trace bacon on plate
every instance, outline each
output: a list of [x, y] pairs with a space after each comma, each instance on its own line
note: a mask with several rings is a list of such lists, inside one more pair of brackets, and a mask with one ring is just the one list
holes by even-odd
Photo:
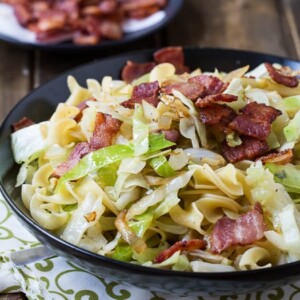
[[263, 211], [260, 203], [255, 203], [255, 204], [252, 210], [240, 216], [235, 220], [227, 217], [223, 217], [217, 221], [214, 227], [212, 234], [210, 235], [211, 251], [214, 253], [220, 253], [224, 250], [230, 247], [239, 245], [243, 246], [251, 244], [258, 240], [263, 239], [266, 228], [263, 216]]

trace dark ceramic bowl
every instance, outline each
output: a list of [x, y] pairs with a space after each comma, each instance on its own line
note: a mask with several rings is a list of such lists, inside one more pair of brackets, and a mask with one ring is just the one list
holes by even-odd
[[[138, 62], [144, 62], [152, 59], [153, 50], [140, 51], [142, 52], [128, 54], [88, 64], [69, 71], [35, 90], [18, 103], [3, 122], [0, 131], [0, 152], [1, 162], [0, 171], [1, 183], [0, 188], [8, 204], [19, 219], [32, 233], [42, 243], [50, 248], [56, 253], [100, 276], [125, 284], [154, 291], [162, 291], [180, 295], [196, 296], [201, 294], [226, 295], [259, 291], [277, 287], [300, 279], [300, 262], [296, 262], [279, 266], [259, 270], [222, 273], [197, 273], [162, 270], [125, 263], [104, 257], [75, 246], [59, 238], [41, 227], [34, 221], [21, 201], [19, 188], [14, 188], [18, 167], [14, 163], [10, 146], [11, 124], [25, 115], [37, 122], [48, 119], [58, 103], [64, 101], [68, 95], [66, 80], [69, 74], [75, 76], [83, 86], [87, 78], [101, 79], [105, 75], [109, 75], [115, 78], [119, 78], [120, 70], [127, 60], [132, 60]], [[216, 66], [220, 70], [228, 71], [244, 65], [249, 64], [252, 68], [265, 61], [274, 62], [300, 69], [300, 62], [294, 61], [284, 58], [263, 54], [242, 51], [217, 49], [185, 48], [186, 63], [192, 68], [200, 67], [204, 70], [213, 70]]]

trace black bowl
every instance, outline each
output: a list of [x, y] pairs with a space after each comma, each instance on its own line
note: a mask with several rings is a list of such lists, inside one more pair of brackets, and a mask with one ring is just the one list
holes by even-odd
[[[56, 253], [100, 276], [109, 278], [120, 283], [132, 285], [136, 287], [182, 295], [196, 296], [201, 294], [224, 295], [254, 292], [277, 287], [300, 279], [300, 262], [296, 262], [274, 267], [258, 270], [223, 273], [197, 273], [162, 270], [121, 262], [98, 255], [68, 243], [39, 226], [32, 218], [22, 202], [20, 196], [20, 189], [14, 188], [18, 167], [14, 163], [10, 146], [11, 124], [25, 115], [37, 122], [47, 119], [52, 113], [59, 102], [65, 101], [68, 95], [68, 91], [66, 83], [67, 75], [71, 74], [77, 78], [80, 83], [84, 85], [87, 78], [101, 79], [105, 75], [109, 75], [115, 78], [119, 78], [120, 70], [127, 60], [132, 60], [138, 62], [144, 62], [152, 59], [153, 50], [146, 50], [140, 52], [128, 54], [88, 64], [69, 71], [35, 90], [18, 103], [5, 120], [0, 129], [0, 149], [1, 165], [0, 170], [1, 182], [0, 189], [14, 213], [39, 241], [50, 248]], [[234, 50], [214, 49], [206, 49], [191, 47], [185, 49], [186, 63], [192, 68], [200, 67], [204, 70], [213, 70], [216, 66], [220, 70], [228, 71], [247, 64], [253, 68], [264, 61], [275, 62], [295, 68], [300, 70], [300, 62], [290, 60], [285, 58], [264, 54]]]

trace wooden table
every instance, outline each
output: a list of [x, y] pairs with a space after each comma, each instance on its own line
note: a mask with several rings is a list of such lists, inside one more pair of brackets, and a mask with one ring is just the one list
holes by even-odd
[[[18, 101], [35, 87], [52, 78], [63, 71], [80, 64], [122, 52], [145, 48], [172, 45], [195, 45], [243, 49], [285, 56], [295, 59], [300, 59], [300, 21], [296, 22], [300, 13], [300, 2], [295, 0], [185, 0], [184, 6], [178, 16], [163, 30], [138, 42], [121, 49], [115, 49], [111, 51], [100, 51], [86, 54], [50, 53], [33, 50], [26, 50], [0, 42], [0, 120], [2, 121], [5, 116]], [[15, 299], [24, 299], [22, 295], [14, 295]]]

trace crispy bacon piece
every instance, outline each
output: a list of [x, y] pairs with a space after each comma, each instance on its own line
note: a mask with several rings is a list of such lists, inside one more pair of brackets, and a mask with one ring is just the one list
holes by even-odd
[[236, 117], [229, 125], [230, 128], [235, 131], [246, 136], [253, 137], [263, 141], [266, 140], [271, 131], [271, 124], [267, 122], [261, 122], [251, 118], [245, 115], [241, 114]]
[[165, 134], [165, 139], [166, 139], [172, 142], [176, 143], [179, 139], [180, 135], [178, 131], [175, 129], [171, 129], [167, 130], [162, 130], [161, 132]]
[[92, 136], [89, 143], [92, 150], [97, 150], [110, 145], [112, 144], [112, 140], [119, 130], [121, 125], [121, 121], [118, 120], [113, 118], [109, 115], [104, 114], [100, 113], [97, 113], [95, 123], [95, 128]]
[[128, 0], [124, 1], [125, 0], [121, 1], [121, 6], [125, 13], [129, 18], [136, 18], [138, 19], [146, 17], [156, 12], [166, 6], [167, 0]]
[[45, 32], [53, 30], [62, 29], [65, 25], [67, 20], [67, 16], [65, 12], [57, 10], [51, 10], [45, 12], [41, 14], [41, 18], [39, 19], [37, 23], [37, 27], [40, 32]]
[[163, 87], [161, 90], [162, 92], [171, 95], [169, 94], [173, 94], [173, 90], [177, 90], [183, 94], [185, 96], [193, 101], [204, 95], [205, 91], [205, 87], [202, 85], [198, 83], [174, 83], [176, 84], [171, 84]]
[[212, 253], [220, 253], [224, 250], [232, 246], [240, 245], [243, 246], [251, 244], [258, 240], [262, 239], [264, 236], [264, 231], [266, 230], [266, 226], [264, 222], [263, 211], [260, 203], [255, 203], [254, 208], [250, 211], [242, 215], [235, 220], [227, 217], [223, 217], [217, 221], [214, 227], [212, 234], [210, 235], [211, 249]]
[[158, 64], [163, 63], [170, 63], [174, 65], [176, 69], [176, 74], [181, 74], [188, 71], [189, 70], [187, 66], [185, 64], [185, 60], [184, 53], [182, 47], [166, 47], [159, 50], [154, 53], [154, 59]]
[[265, 121], [269, 123], [272, 123], [276, 118], [282, 114], [280, 110], [278, 110], [271, 106], [266, 106], [268, 105], [258, 103], [255, 101], [249, 103], [244, 107], [240, 110], [241, 113], [255, 119], [259, 121]]
[[107, 146], [111, 145], [114, 137], [119, 130], [121, 125], [120, 121], [113, 118], [109, 115], [97, 113], [95, 122], [95, 126], [93, 134], [89, 142], [84, 142], [77, 144], [69, 156], [67, 161], [64, 162], [57, 166], [53, 174], [54, 177], [60, 177], [64, 175], [68, 171], [71, 169], [78, 163], [80, 159], [89, 153]]
[[229, 94], [212, 94], [214, 95], [210, 95], [203, 97], [205, 98], [200, 98], [196, 101], [195, 106], [197, 106], [199, 108], [203, 108], [211, 104], [212, 103], [220, 101], [221, 102], [232, 102], [237, 100], [238, 98], [237, 96]]
[[19, 121], [13, 123], [12, 126], [14, 132], [26, 127], [30, 126], [36, 123], [34, 122], [30, 119], [26, 117], [21, 118]]
[[230, 128], [244, 135], [249, 136], [256, 138], [260, 140], [266, 140], [271, 131], [271, 124], [281, 113], [280, 111], [270, 106], [264, 104], [260, 104], [256, 102], [252, 102], [247, 104], [244, 108], [240, 110], [241, 114], [236, 117], [229, 125]]
[[80, 121], [82, 117], [82, 113], [84, 109], [88, 107], [87, 102], [90, 101], [96, 101], [96, 99], [92, 97], [92, 98], [85, 100], [78, 104], [77, 106], [80, 110], [80, 111], [75, 118], [74, 118], [76, 122], [79, 122]]
[[22, 26], [26, 26], [32, 19], [32, 16], [29, 9], [27, 5], [23, 4], [19, 3], [21, 4], [16, 4], [14, 7], [14, 13], [18, 21]]
[[156, 63], [155, 62], [137, 63], [131, 61], [127, 61], [126, 65], [123, 68], [121, 73], [121, 77], [125, 82], [129, 83], [145, 74], [149, 73], [156, 65]]
[[67, 161], [64, 162], [58, 165], [55, 169], [53, 174], [51, 175], [58, 178], [62, 176], [68, 171], [74, 167], [80, 160], [81, 158], [91, 152], [91, 148], [89, 143], [87, 142], [83, 142], [78, 144], [77, 144], [73, 150], [70, 154]]
[[100, 31], [103, 38], [105, 38], [113, 40], [120, 40], [122, 37], [123, 36], [121, 24], [119, 22], [110, 20], [105, 20], [101, 22]]
[[98, 4], [98, 6], [100, 10], [101, 14], [111, 14], [115, 12], [116, 12], [117, 8], [117, 2], [113, 0], [104, 0]]
[[233, 109], [226, 105], [216, 104], [214, 103], [199, 110], [199, 118], [201, 122], [207, 125], [214, 126], [212, 127], [226, 134], [232, 131], [228, 126], [229, 123], [235, 118], [237, 114], [236, 113]]
[[175, 252], [180, 251], [190, 251], [198, 249], [203, 249], [206, 247], [206, 243], [204, 240], [198, 239], [194, 239], [190, 240], [186, 240], [180, 241], [177, 242], [167, 249], [163, 251], [154, 259], [154, 263], [160, 263], [166, 260], [172, 256]]
[[225, 159], [231, 163], [235, 163], [242, 160], [246, 159], [250, 159], [250, 160], [262, 155], [267, 152], [269, 148], [266, 141], [261, 141], [255, 138], [242, 136], [241, 138], [242, 142], [242, 144], [238, 146], [234, 147], [229, 147], [225, 140], [221, 145], [221, 152]]
[[[45, 43], [59, 42], [63, 41], [70, 40], [78, 44], [94, 44], [98, 43], [104, 38], [115, 40], [121, 39], [123, 35], [122, 24], [124, 19], [132, 17], [142, 19], [164, 8], [168, 0], [128, 0], [124, 1], [118, 0], [40, 0], [5, 0], [5, 2], [13, 6], [16, 18], [21, 25], [36, 33], [38, 41]], [[69, 35], [62, 34], [68, 32], [74, 33]], [[93, 22], [89, 21], [92, 17]]]
[[269, 63], [265, 63], [265, 66], [269, 74], [269, 75], [276, 83], [284, 85], [291, 88], [296, 87], [298, 86], [299, 82], [296, 76], [292, 76], [288, 74], [288, 73], [284, 71], [284, 68], [280, 69], [276, 69], [273, 65]]
[[193, 83], [199, 83], [206, 87], [206, 94], [204, 95], [209, 95], [220, 94], [225, 90], [228, 85], [228, 83], [224, 82], [218, 78], [214, 76], [202, 74], [203, 75], [198, 75], [190, 78], [188, 81], [188, 82]]
[[134, 104], [137, 103], [141, 104], [143, 100], [156, 107], [160, 101], [158, 97], [159, 91], [160, 89], [158, 81], [154, 81], [156, 82], [145, 83], [139, 84], [141, 85], [134, 86], [132, 94], [130, 99], [122, 103], [124, 107], [130, 108], [134, 108]]
[[258, 158], [264, 163], [275, 163], [280, 165], [284, 165], [290, 162], [292, 162], [291, 161], [293, 157], [293, 151], [290, 149], [288, 149], [283, 151], [271, 153], [262, 157]]

